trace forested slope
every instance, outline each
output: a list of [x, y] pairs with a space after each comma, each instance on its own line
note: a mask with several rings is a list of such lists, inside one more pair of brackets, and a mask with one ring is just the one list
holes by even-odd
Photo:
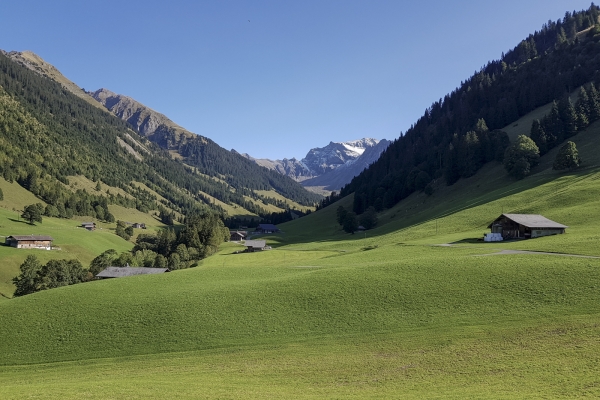
[[[229, 180], [237, 182], [234, 191], [227, 182], [203, 176], [200, 172], [227, 173], [231, 167], [226, 165], [221, 171], [219, 164], [230, 162], [221, 153], [201, 148], [205, 165], [212, 163], [212, 168], [203, 168], [200, 162], [188, 163], [173, 159], [168, 152], [135, 133], [127, 123], [74, 95], [59, 83], [30, 70], [0, 54], [0, 173], [9, 181], [16, 181], [53, 207], [52, 214], [68, 218], [75, 214], [101, 218], [107, 214], [107, 204], [117, 204], [147, 212], [151, 210], [171, 210], [184, 213], [205, 208], [219, 209], [206, 195], [216, 198], [225, 203], [238, 205], [245, 210], [260, 215], [268, 215], [267, 211], [247, 198], [260, 198], [253, 190], [274, 188], [302, 202], [309, 203], [317, 199], [290, 179], [287, 186], [280, 175], [271, 181], [267, 170], [257, 181], [234, 177]], [[91, 193], [81, 190], [70, 190], [68, 176], [82, 175], [93, 181], [124, 190], [129, 196], [102, 191]], [[160, 201], [149, 191], [138, 188], [133, 182], [141, 182], [163, 197]], [[248, 162], [250, 174], [257, 167]]]
[[[414, 125], [391, 144], [378, 161], [341, 190], [342, 196], [355, 192], [354, 210], [360, 213], [373, 204], [378, 210], [392, 206], [415, 191], [431, 191], [435, 182], [441, 178], [450, 186], [461, 178], [472, 176], [486, 163], [494, 160], [502, 161], [508, 138], [501, 129], [539, 106], [556, 101], [550, 116], [539, 123], [546, 129], [538, 145], [549, 142], [548, 147], [557, 145], [600, 116], [594, 109], [600, 100], [593, 84], [600, 82], [600, 27], [598, 23], [599, 8], [592, 4], [588, 10], [566, 14], [556, 22], [550, 21], [498, 60], [490, 62], [463, 83], [454, 91], [431, 105]], [[568, 94], [585, 84], [587, 99], [575, 104], [571, 103]]]

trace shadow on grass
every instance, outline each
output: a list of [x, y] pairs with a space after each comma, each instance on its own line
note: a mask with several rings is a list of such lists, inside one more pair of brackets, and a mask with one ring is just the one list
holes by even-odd
[[13, 222], [24, 223], [28, 225], [35, 226], [35, 224], [33, 223], [31, 223], [25, 220], [20, 220], [12, 218], [8, 218], [9, 220]]

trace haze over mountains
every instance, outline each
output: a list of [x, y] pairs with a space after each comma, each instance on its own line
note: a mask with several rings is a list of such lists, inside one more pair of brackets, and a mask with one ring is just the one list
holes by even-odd
[[357, 140], [342, 142], [330, 142], [327, 146], [312, 148], [303, 159], [299, 160], [295, 158], [278, 160], [262, 159], [254, 158], [248, 154], [244, 153], [242, 155], [260, 165], [286, 175], [299, 182], [304, 186], [309, 188], [320, 187], [328, 191], [338, 190], [346, 184], [353, 178], [378, 159], [381, 154], [391, 143], [385, 139], [362, 138]]

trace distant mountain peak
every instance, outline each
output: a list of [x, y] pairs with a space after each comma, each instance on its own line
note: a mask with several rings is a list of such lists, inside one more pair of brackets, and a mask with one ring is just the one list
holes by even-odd
[[339, 189], [370, 164], [375, 161], [390, 142], [384, 139], [380, 140], [372, 138], [363, 138], [344, 142], [331, 141], [326, 146], [312, 148], [303, 159], [299, 160], [295, 158], [276, 160], [254, 158], [247, 154], [241, 154], [245, 157], [264, 167], [275, 170], [282, 174], [290, 177], [306, 186], [323, 186], [328, 190], [335, 190]]

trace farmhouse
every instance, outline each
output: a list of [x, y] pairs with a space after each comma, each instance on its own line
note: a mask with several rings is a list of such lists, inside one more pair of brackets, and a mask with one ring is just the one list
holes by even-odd
[[171, 271], [167, 268], [158, 268], [136, 267], [108, 267], [96, 275], [96, 278], [99, 279], [118, 278], [137, 275], [154, 274], [159, 274]]
[[255, 230], [256, 233], [275, 233], [279, 232], [279, 230], [275, 225], [271, 224], [259, 224], [257, 228]]
[[53, 238], [49, 236], [37, 235], [15, 235], [6, 237], [5, 241], [6, 245], [11, 246], [17, 248], [22, 248], [29, 249], [33, 248], [51, 250], [52, 246]]
[[264, 250], [266, 246], [266, 241], [264, 240], [247, 240], [245, 241], [245, 245], [247, 248], [247, 252], [251, 252]]
[[82, 222], [80, 226], [90, 231], [92, 231], [96, 229], [96, 224], [93, 222]]
[[561, 224], [546, 218], [541, 215], [533, 214], [502, 214], [487, 227], [491, 229], [492, 234], [501, 235], [502, 239], [525, 238], [533, 238], [564, 233], [567, 226]]
[[245, 239], [247, 235], [247, 232], [243, 231], [230, 231], [230, 241], [240, 241]]
[[132, 226], [133, 228], [138, 229], [146, 229], [146, 227], [145, 223], [133, 223]]

